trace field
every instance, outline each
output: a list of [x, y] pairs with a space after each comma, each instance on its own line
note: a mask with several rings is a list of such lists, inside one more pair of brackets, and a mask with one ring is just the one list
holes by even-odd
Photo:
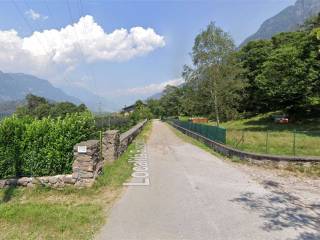
[[[135, 144], [131, 144], [127, 150], [118, 160], [111, 164], [105, 166], [103, 173], [92, 188], [86, 189], [65, 188], [61, 190], [39, 187], [34, 189], [24, 188], [11, 188], [0, 190], [0, 239], [73, 239], [91, 239], [105, 221], [106, 213], [122, 192], [122, 183], [130, 177], [132, 170], [131, 164], [127, 162], [128, 158], [137, 150]], [[148, 123], [138, 138], [146, 138], [152, 123]]]
[[[302, 122], [290, 123], [286, 125], [276, 124], [272, 119], [272, 113], [260, 115], [255, 117], [241, 120], [238, 120], [221, 123], [221, 126], [227, 129], [227, 144], [235, 148], [251, 152], [260, 153], [264, 153], [282, 155], [311, 156], [320, 156], [320, 119], [313, 119]], [[216, 125], [216, 122], [209, 122], [210, 125]], [[186, 120], [188, 118], [182, 118], [182, 120]]]

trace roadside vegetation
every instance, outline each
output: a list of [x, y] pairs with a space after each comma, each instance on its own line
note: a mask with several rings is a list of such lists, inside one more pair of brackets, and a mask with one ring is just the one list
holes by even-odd
[[[24, 104], [19, 107], [13, 116], [7, 117], [0, 122], [0, 179], [15, 177], [52, 175], [70, 173], [73, 160], [73, 146], [79, 142], [97, 137], [99, 131], [104, 131], [110, 128], [125, 131], [138, 122], [146, 117], [145, 112], [142, 108], [137, 108], [132, 116], [126, 117], [116, 114], [111, 115], [112, 125], [106, 121], [102, 121], [106, 125], [98, 125], [97, 118], [110, 120], [109, 115], [99, 116], [92, 113], [83, 105], [78, 106], [67, 102], [62, 103], [50, 102], [44, 98], [32, 95], [28, 95]], [[105, 165], [102, 174], [98, 178], [93, 187], [84, 189], [80, 189], [72, 187], [66, 187], [62, 189], [54, 189], [42, 186], [31, 188], [10, 187], [5, 189], [0, 189], [0, 239], [92, 239], [94, 235], [104, 223], [107, 211], [118, 197], [123, 188], [122, 183], [130, 178], [133, 166], [127, 161], [130, 156], [136, 153], [136, 144], [131, 144], [123, 155], [113, 163]], [[148, 123], [137, 139], [146, 138], [152, 123]]]
[[[132, 171], [132, 166], [128, 161], [129, 157], [135, 154], [137, 150], [134, 141], [119, 159], [113, 163], [105, 165], [102, 175], [98, 178], [95, 184], [92, 188], [80, 189], [70, 187], [62, 189], [53, 189], [44, 187], [30, 188], [10, 188], [0, 190], [0, 227], [1, 231], [0, 238], [4, 240], [11, 239], [92, 239], [94, 235], [104, 223], [107, 212], [115, 201], [120, 195], [123, 188], [121, 184], [129, 179]], [[151, 128], [151, 122], [148, 122], [144, 129], [137, 138], [137, 140], [147, 138]]]
[[19, 106], [16, 112], [13, 116], [5, 118], [0, 122], [0, 179], [7, 178], [28, 176], [46, 176], [70, 173], [72, 168], [73, 158], [73, 148], [76, 143], [90, 139], [98, 139], [101, 131], [103, 132], [108, 129], [118, 129], [121, 133], [126, 131], [143, 119], [148, 118], [148, 113], [143, 106], [138, 105], [133, 113], [129, 116], [124, 116], [120, 114], [104, 114], [96, 115], [92, 113], [82, 104], [78, 106], [68, 102], [57, 102], [51, 103], [47, 99], [33, 95], [27, 95], [24, 105]]
[[[241, 150], [258, 153], [268, 154], [306, 156], [320, 156], [319, 143], [320, 145], [320, 119], [315, 119], [304, 121], [300, 121], [283, 125], [274, 122], [273, 116], [277, 114], [276, 112], [270, 112], [272, 113], [262, 114], [249, 118], [229, 121], [220, 123], [220, 126], [226, 129], [226, 135], [227, 145], [228, 145]], [[180, 117], [180, 121], [188, 121], [189, 117]], [[216, 121], [211, 121], [207, 124], [216, 126]]]
[[126, 116], [124, 114], [118, 113], [96, 113], [95, 116], [95, 125], [97, 130], [100, 131], [105, 131], [109, 129], [116, 129], [120, 131], [122, 133], [128, 130], [133, 126], [135, 125], [143, 119], [151, 119], [153, 116], [149, 108], [140, 100], [138, 100], [135, 104], [135, 108], [133, 112]]
[[[311, 18], [297, 31], [277, 34], [270, 39], [252, 41], [237, 50], [231, 37], [212, 22], [196, 36], [191, 55], [193, 65], [185, 66], [182, 75], [186, 82], [179, 86], [167, 86], [160, 99], [150, 99], [147, 104], [154, 116], [162, 118], [188, 116], [181, 119], [186, 120], [190, 117], [208, 117], [210, 123], [227, 129], [227, 144], [239, 149], [252, 152], [285, 155], [314, 156], [320, 156], [320, 151], [318, 147], [320, 142], [320, 14]], [[275, 123], [276, 115], [289, 120], [288, 124]]]
[[177, 136], [184, 141], [194, 145], [208, 152], [213, 155], [225, 160], [230, 161], [236, 164], [245, 164], [249, 166], [253, 165], [267, 169], [278, 169], [286, 171], [298, 176], [313, 177], [320, 177], [320, 164], [313, 164], [307, 165], [290, 163], [282, 165], [277, 163], [269, 162], [261, 162], [257, 164], [248, 160], [240, 159], [236, 157], [229, 158], [214, 151], [213, 149], [202, 142], [195, 139], [184, 134], [175, 128], [168, 124], [168, 125]]
[[[251, 118], [229, 121], [221, 124], [221, 126], [227, 129], [227, 144], [239, 149], [251, 152], [284, 155], [309, 156], [320, 156], [319, 143], [320, 145], [320, 119], [314, 119], [307, 121], [300, 121], [283, 125], [274, 122], [272, 117], [276, 113], [269, 113], [267, 114], [261, 114]], [[212, 122], [208, 124], [216, 125]]]
[[250, 42], [240, 49], [236, 49], [233, 41], [228, 34], [212, 23], [196, 37], [191, 56], [193, 65], [185, 67], [182, 75], [186, 82], [179, 87], [168, 86], [159, 100], [149, 100], [149, 107], [155, 115], [166, 117], [171, 116], [205, 116], [219, 124], [227, 121], [250, 118], [258, 115], [276, 111], [280, 114], [287, 116], [292, 123], [311, 121], [320, 117], [319, 87], [320, 83], [320, 40], [318, 35], [320, 23], [320, 15], [310, 20], [298, 31], [278, 34], [269, 40], [259, 40]]

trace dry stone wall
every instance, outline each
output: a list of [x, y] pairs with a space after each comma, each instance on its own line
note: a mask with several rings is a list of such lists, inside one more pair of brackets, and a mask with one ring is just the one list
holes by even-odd
[[144, 120], [136, 125], [126, 132], [120, 135], [120, 145], [118, 149], [118, 154], [121, 155], [127, 148], [135, 138], [142, 130], [147, 121], [148, 120]]
[[120, 144], [120, 134], [118, 130], [110, 130], [105, 132], [102, 142], [103, 144], [103, 151], [102, 156], [103, 154], [104, 161], [111, 162], [112, 162], [117, 159], [119, 155], [119, 151], [118, 151]]

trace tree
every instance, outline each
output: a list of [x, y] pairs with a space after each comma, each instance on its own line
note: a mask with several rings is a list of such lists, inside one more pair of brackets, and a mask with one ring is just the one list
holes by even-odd
[[285, 46], [272, 52], [271, 56], [268, 59], [263, 65], [261, 74], [257, 76], [257, 80], [260, 90], [261, 98], [265, 103], [269, 105], [270, 110], [274, 110], [285, 109], [290, 111], [296, 104], [303, 103], [306, 99], [305, 97], [310, 94], [311, 86], [307, 82], [307, 64], [299, 58], [299, 52], [296, 48], [289, 46]]
[[69, 113], [83, 112], [87, 110], [86, 106], [83, 104], [82, 104], [78, 106], [72, 103], [68, 102], [61, 102], [53, 104], [50, 110], [50, 116], [55, 117], [64, 117]]
[[163, 110], [162, 106], [161, 105], [160, 100], [156, 99], [148, 99], [147, 102], [147, 106], [148, 106], [150, 110], [153, 115], [153, 117], [158, 118], [162, 116], [164, 111]]
[[[228, 105], [233, 103], [232, 99], [236, 99], [239, 97], [239, 93], [243, 87], [243, 82], [239, 79], [240, 73], [240, 66], [236, 64], [235, 51], [235, 44], [229, 35], [213, 23], [210, 23], [204, 31], [203, 31], [196, 37], [192, 53], [192, 58], [195, 69], [192, 74], [195, 81], [200, 81], [199, 86], [202, 86], [202, 90], [207, 92], [209, 96], [209, 100], [213, 106], [212, 111], [214, 113], [217, 124], [219, 126], [221, 115], [228, 118], [227, 113], [232, 111], [230, 110], [235, 110], [235, 106]], [[225, 104], [224, 100], [228, 100], [228, 104]]]
[[319, 40], [317, 37], [317, 28], [311, 29], [318, 24], [314, 20], [309, 26], [295, 32], [281, 33], [273, 36], [271, 40], [262, 40], [250, 42], [239, 51], [238, 57], [241, 64], [245, 70], [244, 77], [248, 79], [248, 86], [246, 89], [246, 97], [243, 103], [243, 110], [251, 112], [267, 112], [277, 110], [283, 111], [295, 117], [303, 116], [307, 113], [316, 112], [320, 102], [319, 91], [320, 93], [320, 69]]
[[44, 97], [40, 97], [32, 94], [28, 94], [26, 97], [27, 105], [28, 110], [32, 112], [33, 111], [40, 105], [43, 104], [48, 104], [48, 102]]
[[182, 108], [181, 103], [181, 99], [182, 93], [179, 87], [168, 85], [165, 88], [163, 96], [161, 98], [161, 107], [163, 108], [165, 117], [166, 116], [176, 116], [180, 115]]
[[16, 115], [20, 117], [27, 116], [31, 116], [40, 119], [50, 116], [54, 118], [60, 117], [64, 118], [67, 114], [87, 111], [87, 107], [83, 104], [81, 104], [78, 106], [70, 102], [63, 102], [51, 103], [46, 99], [44, 98], [30, 94], [26, 96], [26, 104], [17, 108], [16, 113]]
[[130, 116], [131, 120], [135, 123], [139, 122], [141, 120], [146, 119], [150, 119], [152, 118], [152, 114], [150, 110], [146, 104], [144, 104], [141, 100], [137, 100], [135, 104], [135, 108], [133, 112]]
[[237, 54], [238, 59], [241, 65], [244, 70], [242, 74], [243, 74], [243, 79], [247, 79], [247, 84], [245, 88], [245, 94], [241, 102], [241, 111], [258, 112], [262, 112], [267, 108], [261, 100], [261, 95], [259, 92], [259, 87], [256, 79], [259, 74], [261, 74], [262, 68], [263, 65], [270, 55], [272, 51], [273, 47], [271, 40], [258, 40], [250, 42], [241, 49]]

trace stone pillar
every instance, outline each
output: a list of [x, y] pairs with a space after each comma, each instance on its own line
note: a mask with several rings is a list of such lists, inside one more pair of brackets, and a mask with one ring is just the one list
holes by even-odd
[[109, 130], [105, 132], [103, 138], [103, 146], [102, 153], [104, 160], [104, 161], [111, 162], [112, 162], [117, 159], [119, 155], [120, 139], [120, 135], [118, 130]]
[[99, 162], [99, 141], [95, 140], [90, 140], [79, 143], [74, 146], [74, 161], [72, 166], [73, 170], [72, 178], [74, 179], [76, 186], [90, 186], [94, 183], [94, 179], [97, 175], [96, 168]]

